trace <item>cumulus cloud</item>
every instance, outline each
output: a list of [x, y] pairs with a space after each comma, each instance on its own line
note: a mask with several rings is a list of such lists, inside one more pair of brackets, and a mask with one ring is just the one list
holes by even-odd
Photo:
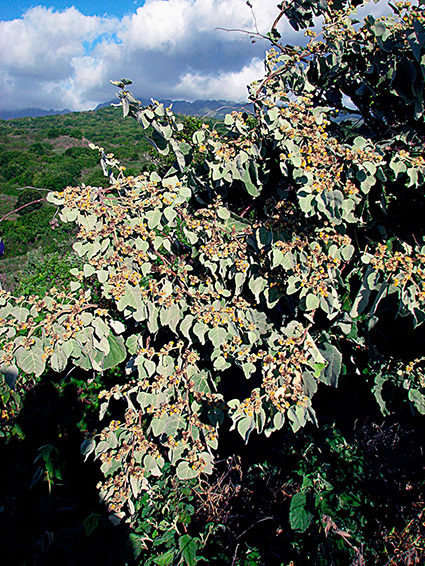
[[[42, 7], [32, 8], [19, 19], [0, 22], [0, 105], [3, 110], [30, 107], [80, 110], [90, 108], [113, 97], [113, 90], [108, 80], [129, 77], [134, 81], [136, 94], [142, 97], [195, 99], [212, 98], [240, 101], [246, 99], [246, 84], [262, 76], [262, 59], [268, 44], [264, 41], [252, 44], [247, 33], [224, 31], [216, 28], [248, 30], [258, 29], [262, 34], [267, 32], [277, 13], [277, 0], [251, 0], [256, 19], [244, 0], [148, 0], [133, 13], [120, 18], [85, 16], [73, 7], [59, 12]], [[296, 41], [295, 33], [286, 21], [281, 19], [280, 30], [286, 42]]]
[[[180, 81], [172, 90], [172, 98], [177, 99], [182, 98], [197, 99], [222, 99], [239, 102], [247, 99], [247, 85], [259, 77], [263, 76], [263, 60], [255, 58], [247, 65], [243, 67], [240, 71], [230, 72], [224, 72], [210, 76], [199, 73], [190, 72], [182, 76]], [[225, 97], [223, 98], [223, 93], [225, 93]]]
[[51, 9], [36, 7], [27, 12], [22, 19], [0, 22], [0, 96], [2, 108], [11, 108], [49, 104], [61, 107], [61, 93], [64, 89], [64, 101], [68, 102], [68, 92], [72, 87], [72, 79], [75, 75], [74, 60], [84, 56], [86, 46], [105, 33], [111, 33], [116, 27], [118, 21], [91, 16], [85, 16], [73, 7], [62, 12], [55, 12]]
[[[107, 40], [98, 44], [94, 52], [97, 60], [108, 61], [108, 65], [103, 65], [103, 70], [110, 74], [85, 92], [87, 97], [92, 98], [106, 97], [104, 86], [110, 77], [130, 76], [135, 82], [139, 95], [158, 98], [178, 96], [190, 100], [207, 97], [246, 100], [246, 83], [262, 75], [262, 69], [257, 60], [262, 59], [267, 42], [252, 44], [245, 32], [228, 32], [217, 28], [253, 30], [255, 26], [251, 11], [243, 0], [149, 0], [132, 15], [122, 19], [117, 34], [118, 43], [112, 45]], [[263, 33], [268, 30], [277, 12], [275, 0], [257, 0], [258, 26]], [[295, 34], [288, 26], [288, 33]], [[203, 86], [197, 90], [194, 85]]]

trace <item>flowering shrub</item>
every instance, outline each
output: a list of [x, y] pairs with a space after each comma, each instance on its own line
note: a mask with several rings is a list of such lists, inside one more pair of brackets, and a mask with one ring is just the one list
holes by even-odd
[[[233, 112], [225, 118], [225, 135], [205, 125], [182, 141], [181, 126], [170, 109], [155, 101], [145, 109], [127, 89], [130, 80], [115, 81], [124, 115], [136, 119], [160, 154], [174, 154], [175, 162], [163, 176], [151, 171], [128, 177], [114, 156], [97, 147], [109, 187], [76, 186], [48, 194], [48, 200], [59, 207], [61, 219], [80, 228], [74, 250], [82, 259], [69, 292], [52, 290], [46, 297], [15, 297], [3, 290], [0, 297], [3, 384], [14, 391], [21, 381], [40, 377], [48, 366], [58, 374], [75, 365], [97, 375], [116, 366], [126, 378], [99, 394], [101, 431], [86, 439], [81, 451], [100, 460], [104, 480], [97, 486], [112, 515], [136, 525], [157, 492], [157, 484], [170, 474], [183, 483], [212, 473], [224, 422], [247, 442], [252, 432], [268, 436], [288, 425], [296, 432], [309, 423], [317, 424], [313, 398], [320, 385], [337, 386], [341, 373], [366, 373], [382, 409], [389, 411], [381, 394], [387, 381], [414, 410], [425, 413], [425, 386], [422, 371], [423, 356], [416, 353], [411, 360], [390, 352], [387, 344], [400, 339], [395, 328], [385, 335], [386, 313], [410, 318], [412, 337], [425, 318], [425, 255], [423, 223], [405, 213], [411, 202], [422, 211], [425, 174], [423, 105], [425, 33], [423, 8], [397, 2], [392, 16], [376, 20], [370, 16], [356, 27], [348, 9], [327, 11], [321, 36], [310, 30], [308, 46], [282, 46], [276, 26], [286, 10], [295, 27], [308, 21], [283, 5], [268, 38], [274, 43], [265, 60], [266, 76], [249, 87], [254, 114]], [[200, 541], [184, 533], [174, 546], [168, 543], [163, 565], [178, 560], [194, 565]], [[291, 521], [297, 525], [307, 503], [304, 490], [291, 510]], [[153, 552], [148, 524], [139, 532], [140, 552]], [[118, 400], [123, 414], [111, 420], [110, 409]], [[92, 280], [98, 281], [97, 302], [91, 299]], [[348, 96], [357, 109], [344, 108]], [[176, 526], [166, 526], [175, 536]]]

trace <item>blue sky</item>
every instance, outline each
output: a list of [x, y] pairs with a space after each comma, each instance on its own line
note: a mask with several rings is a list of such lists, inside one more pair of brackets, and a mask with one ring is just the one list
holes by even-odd
[[[97, 104], [114, 98], [115, 90], [108, 81], [127, 77], [133, 80], [135, 94], [140, 97], [182, 99], [219, 99], [246, 101], [248, 83], [263, 77], [263, 56], [268, 45], [265, 41], [252, 44], [247, 34], [225, 32], [216, 28], [255, 30], [253, 11], [260, 32], [267, 33], [277, 14], [277, 0], [251, 0], [252, 10], [244, 0], [144, 0], [136, 3], [132, 0], [45, 1], [0, 0], [0, 111], [31, 107], [60, 110], [66, 108], [77, 111], [95, 108]], [[278, 28], [287, 43], [303, 42], [303, 36], [297, 35], [283, 17]], [[386, 0], [377, 4], [370, 2], [366, 10], [378, 15], [388, 11]]]
[[97, 0], [86, 0], [74, 1], [58, 0], [45, 2], [41, 1], [15, 0], [3, 0], [0, 4], [0, 20], [12, 20], [21, 17], [24, 13], [30, 9], [40, 5], [47, 7], [53, 7], [57, 10], [62, 11], [73, 6], [79, 10], [85, 16], [104, 15], [121, 17], [135, 12], [138, 6], [143, 6], [144, 1], [130, 0], [104, 0], [100, 2]]

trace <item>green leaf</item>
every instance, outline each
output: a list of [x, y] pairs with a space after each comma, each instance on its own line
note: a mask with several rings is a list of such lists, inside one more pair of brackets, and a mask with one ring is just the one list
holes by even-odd
[[10, 311], [10, 315], [14, 317], [17, 321], [21, 322], [25, 322], [27, 319], [29, 314], [29, 310], [27, 308], [23, 307], [13, 307]]
[[310, 311], [314, 310], [318, 308], [320, 303], [320, 300], [318, 296], [312, 293], [309, 293], [306, 297], [306, 311]]
[[137, 286], [135, 287], [129, 284], [126, 284], [125, 292], [123, 296], [118, 300], [117, 306], [120, 311], [124, 310], [126, 307], [130, 306], [136, 310], [141, 307], [141, 295], [140, 288]]
[[149, 302], [148, 305], [149, 316], [148, 321], [148, 328], [151, 333], [154, 333], [158, 331], [158, 308], [151, 302]]
[[350, 244], [346, 245], [341, 249], [341, 258], [345, 261], [349, 261], [351, 258], [355, 250], [354, 246]]
[[313, 516], [307, 508], [307, 495], [305, 491], [300, 491], [292, 497], [290, 505], [290, 512], [289, 516], [290, 520], [290, 525], [293, 530], [300, 532], [305, 532], [308, 528], [312, 520]]
[[116, 334], [121, 334], [125, 331], [126, 327], [125, 326], [122, 322], [115, 320], [111, 320], [110, 322], [110, 326], [112, 327]]
[[188, 230], [189, 229], [185, 228], [183, 230], [185, 236], [191, 245], [193, 245], [197, 243], [198, 241], [198, 237], [196, 233]]
[[336, 347], [329, 343], [319, 346], [320, 352], [325, 359], [328, 363], [320, 375], [319, 379], [329, 385], [335, 386], [336, 387], [338, 383], [338, 378], [341, 372], [342, 364], [342, 356], [340, 351]]
[[99, 523], [98, 519], [93, 513], [87, 517], [84, 521], [83, 524], [85, 532], [88, 537], [92, 536], [91, 535], [97, 527]]
[[195, 318], [193, 315], [187, 314], [184, 318], [180, 324], [180, 330], [185, 337], [189, 340], [191, 341], [190, 332], [189, 332], [192, 327]]
[[269, 248], [270, 245], [273, 239], [273, 235], [271, 231], [265, 228], [260, 227], [255, 233], [256, 237], [256, 241], [259, 249], [265, 248], [263, 247]]
[[82, 444], [81, 445], [80, 452], [84, 457], [85, 455], [85, 460], [87, 460], [88, 456], [93, 452], [96, 446], [96, 445], [95, 441], [91, 438], [84, 440]]
[[197, 477], [197, 472], [193, 468], [189, 466], [188, 462], [184, 461], [181, 461], [177, 467], [176, 474], [177, 472], [177, 477], [182, 480], [192, 479], [193, 478]]
[[271, 265], [272, 269], [276, 268], [277, 266], [282, 265], [283, 259], [283, 254], [280, 249], [276, 248], [274, 248], [271, 253]]
[[138, 341], [139, 339], [139, 335], [135, 334], [130, 336], [129, 336], [126, 341], [126, 345], [128, 350], [130, 354], [135, 355], [138, 349], [139, 345]]
[[170, 206], [169, 206], [165, 208], [163, 212], [166, 219], [169, 224], [171, 224], [175, 218], [176, 218], [177, 214], [174, 208]]
[[85, 277], [89, 277], [95, 273], [95, 268], [90, 264], [85, 264], [83, 268], [84, 274]]
[[184, 563], [188, 566], [194, 566], [198, 561], [197, 555], [196, 557], [199, 541], [199, 539], [190, 536], [186, 534], [179, 538], [179, 547]]
[[154, 558], [153, 561], [157, 566], [168, 566], [174, 562], [175, 553], [174, 549], [171, 549], [166, 552]]
[[255, 427], [255, 420], [253, 416], [248, 415], [240, 420], [239, 421], [237, 425], [237, 429], [239, 433], [247, 444], [249, 437], [249, 436], [252, 431]]
[[302, 374], [303, 391], [309, 398], [313, 397], [313, 396], [316, 392], [318, 387], [317, 382], [313, 375], [310, 372], [306, 371]]
[[217, 214], [221, 219], [226, 220], [230, 218], [230, 213], [228, 209], [224, 207], [219, 207], [217, 210]]
[[143, 364], [149, 377], [153, 375], [156, 369], [156, 364], [151, 360], [145, 360], [144, 364]]
[[283, 426], [285, 422], [285, 417], [284, 413], [279, 412], [275, 414], [273, 420], [273, 424], [276, 430], [280, 430]]
[[97, 272], [98, 280], [101, 284], [105, 283], [107, 280], [109, 275], [107, 270], [106, 269], [102, 269]]
[[39, 346], [36, 345], [29, 349], [26, 349], [20, 346], [16, 351], [15, 355], [18, 366], [26, 373], [31, 374], [35, 374], [35, 376], [40, 376], [43, 372], [45, 368], [45, 361], [43, 360], [44, 352]]
[[50, 362], [51, 366], [54, 371], [59, 373], [65, 370], [68, 360], [69, 356], [65, 351], [64, 346], [57, 343], [54, 348], [54, 352], [51, 357]]
[[104, 357], [102, 365], [103, 369], [106, 370], [116, 366], [125, 360], [127, 354], [125, 345], [122, 336], [115, 336], [111, 334], [107, 339], [109, 344], [109, 353]]
[[172, 304], [169, 308], [162, 308], [160, 315], [160, 322], [162, 326], [169, 326], [171, 330], [176, 331], [177, 324], [180, 320], [180, 310], [176, 304]]
[[106, 337], [110, 335], [110, 330], [106, 323], [100, 318], [99, 317], [92, 320], [92, 325], [94, 328], [96, 336], [100, 339], [101, 339], [106, 336]]
[[360, 136], [358, 136], [354, 139], [353, 143], [354, 147], [358, 148], [362, 148], [366, 146], [367, 144], [367, 140], [364, 138]]
[[261, 292], [265, 289], [267, 285], [267, 280], [260, 276], [256, 276], [258, 277], [254, 277], [250, 278], [249, 283], [248, 285], [253, 294], [254, 294], [257, 301], [259, 300], [259, 296]]
[[388, 410], [387, 405], [382, 395], [384, 388], [389, 384], [389, 380], [387, 376], [383, 377], [379, 375], [375, 377], [375, 385], [372, 390], [372, 394], [373, 393], [383, 415], [389, 415], [390, 411]]
[[341, 210], [343, 202], [343, 193], [339, 190], [332, 190], [328, 191], [323, 191], [317, 199], [318, 210], [322, 212], [327, 216], [329, 220], [336, 224], [340, 224], [341, 222], [340, 218], [341, 214]]
[[146, 212], [146, 217], [148, 220], [148, 226], [151, 230], [157, 227], [160, 222], [161, 216], [161, 211], [157, 209], [155, 210]]
[[361, 314], [362, 314], [368, 305], [371, 294], [371, 292], [376, 289], [375, 282], [379, 276], [369, 264], [364, 276], [362, 284], [354, 301], [350, 313], [350, 317], [355, 318]]
[[214, 362], [213, 366], [215, 370], [221, 371], [230, 367], [230, 365], [223, 356], [218, 356], [214, 361]]
[[264, 295], [266, 299], [267, 305], [270, 309], [274, 308], [276, 305], [280, 300], [282, 296], [281, 293], [278, 288], [274, 287], [267, 287], [264, 291]]
[[260, 188], [256, 187], [252, 182], [249, 169], [248, 164], [246, 164], [243, 176], [242, 175], [242, 180], [244, 184], [247, 191], [251, 196], [256, 197], [260, 194]]
[[418, 412], [422, 414], [425, 414], [425, 397], [419, 390], [415, 389], [410, 389], [408, 395], [409, 400], [411, 401]]
[[253, 363], [247, 362], [242, 365], [242, 369], [244, 373], [246, 378], [249, 379], [252, 373], [254, 373], [256, 369], [256, 367]]
[[[128, 537], [130, 542], [132, 551], [135, 557], [139, 557], [142, 552], [146, 549], [146, 540], [150, 540], [146, 535], [138, 533], [134, 533], [130, 532]], [[113, 524], [118, 524], [119, 520]]]
[[220, 327], [216, 327], [209, 330], [208, 334], [208, 338], [210, 339], [213, 344], [215, 348], [217, 348], [223, 344], [225, 343], [227, 336], [227, 332], [224, 328]]

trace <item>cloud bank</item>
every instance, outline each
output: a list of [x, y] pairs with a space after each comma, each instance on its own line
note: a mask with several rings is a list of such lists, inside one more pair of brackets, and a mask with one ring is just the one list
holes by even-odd
[[[262, 60], [268, 44], [263, 41], [252, 44], [246, 33], [222, 31], [216, 28], [254, 30], [256, 25], [262, 34], [268, 31], [277, 13], [276, 0], [250, 0], [257, 20], [244, 0], [146, 0], [145, 4], [132, 14], [121, 18], [93, 16], [86, 16], [74, 8], [58, 11], [40, 6], [31, 9], [18, 19], [0, 22], [0, 106], [3, 111], [31, 107], [79, 110], [94, 108], [98, 103], [113, 98], [115, 89], [108, 83], [110, 79], [131, 78], [134, 83], [134, 90], [139, 96], [190, 100], [201, 99], [224, 99], [238, 101], [246, 100], [247, 94], [246, 85], [264, 74]], [[281, 20], [280, 30], [286, 42], [296, 41], [296, 34], [285, 20]]]

